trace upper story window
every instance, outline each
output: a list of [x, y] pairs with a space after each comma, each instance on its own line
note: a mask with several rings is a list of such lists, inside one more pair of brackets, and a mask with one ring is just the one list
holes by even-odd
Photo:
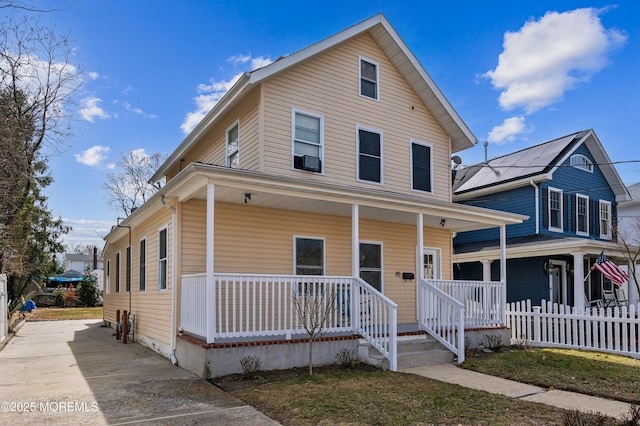
[[227, 138], [226, 145], [226, 166], [232, 168], [239, 168], [239, 123], [237, 122], [227, 129], [226, 138]]
[[421, 142], [411, 141], [411, 173], [412, 189], [431, 193], [433, 189], [432, 162], [432, 146]]
[[377, 63], [366, 59], [360, 58], [360, 95], [366, 97], [379, 100], [379, 92], [378, 88], [379, 76], [379, 68]]
[[358, 180], [371, 182], [382, 183], [383, 175], [382, 146], [382, 133], [361, 128], [358, 128]]
[[552, 188], [549, 188], [548, 192], [549, 226], [550, 231], [562, 232], [563, 230], [562, 211], [563, 213], [563, 191]]
[[589, 235], [589, 197], [580, 194], [576, 194], [576, 234], [581, 235]]
[[607, 201], [600, 200], [599, 205], [599, 212], [600, 234], [600, 238], [607, 239], [612, 239], [612, 223], [611, 203]]
[[305, 170], [320, 173], [322, 169], [323, 145], [323, 117], [294, 110], [292, 119], [293, 125], [292, 133], [293, 135], [293, 167], [296, 169]]
[[168, 264], [167, 260], [168, 251], [168, 247], [167, 228], [164, 228], [159, 231], [158, 236], [158, 290], [167, 290], [167, 282]]
[[570, 165], [572, 166], [589, 172], [593, 172], [593, 164], [591, 160], [585, 156], [581, 154], [575, 154], [570, 157]]

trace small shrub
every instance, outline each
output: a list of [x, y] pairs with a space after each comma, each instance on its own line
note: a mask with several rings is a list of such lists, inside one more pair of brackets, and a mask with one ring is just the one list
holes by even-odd
[[76, 298], [77, 294], [75, 289], [72, 283], [66, 291], [64, 296], [65, 302], [66, 307], [71, 307], [75, 306]]
[[261, 367], [261, 359], [257, 356], [244, 356], [240, 361], [241, 366], [243, 371], [242, 376], [246, 379], [252, 379], [257, 377], [257, 373]]
[[66, 290], [65, 289], [62, 285], [58, 285], [54, 293], [54, 305], [57, 306], [64, 306], [65, 302], [65, 294]]
[[492, 335], [488, 334], [484, 336], [481, 345], [493, 351], [499, 352], [503, 345], [502, 341], [502, 337], [498, 334]]
[[512, 345], [513, 346], [517, 349], [530, 349], [531, 347], [531, 342], [524, 337], [524, 335], [523, 334], [520, 338], [516, 339]]
[[346, 369], [348, 369], [352, 367], [357, 366], [360, 362], [356, 357], [354, 351], [347, 348], [343, 348], [336, 354], [336, 358], [340, 366]]
[[97, 283], [97, 278], [87, 270], [85, 273], [85, 279], [78, 286], [78, 302], [82, 305], [88, 307], [94, 307], [98, 305], [100, 300], [99, 297], [100, 294]]
[[607, 417], [599, 413], [584, 413], [577, 410], [571, 411], [566, 411], [563, 417], [562, 425], [567, 426], [601, 426], [607, 424]]

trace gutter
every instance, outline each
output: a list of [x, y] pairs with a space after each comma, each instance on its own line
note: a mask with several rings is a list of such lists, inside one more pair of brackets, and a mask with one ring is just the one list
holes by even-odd
[[530, 185], [533, 186], [535, 195], [535, 225], [536, 229], [535, 234], [538, 235], [540, 231], [539, 226], [540, 228], [539, 219], [539, 187], [535, 184], [533, 180], [530, 180]]
[[172, 275], [172, 286], [173, 284], [171, 300], [171, 317], [170, 334], [171, 348], [170, 359], [173, 365], [178, 365], [178, 361], [175, 354], [177, 345], [176, 332], [176, 301], [177, 297], [176, 295], [177, 291], [176, 280], [176, 231], [176, 209], [165, 201], [165, 197], [163, 194], [160, 199], [163, 206], [170, 209], [172, 212]]

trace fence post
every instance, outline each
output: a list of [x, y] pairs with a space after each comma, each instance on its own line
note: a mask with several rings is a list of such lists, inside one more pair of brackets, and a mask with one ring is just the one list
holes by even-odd
[[541, 326], [540, 322], [541, 314], [540, 316], [541, 311], [541, 307], [537, 306], [533, 306], [533, 311], [532, 317], [534, 332], [533, 341], [536, 342], [540, 342], [541, 340]]

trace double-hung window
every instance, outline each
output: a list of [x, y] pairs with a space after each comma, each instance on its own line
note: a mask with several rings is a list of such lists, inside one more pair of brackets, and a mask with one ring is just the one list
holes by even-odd
[[324, 275], [324, 240], [318, 238], [296, 237], [295, 240], [295, 275]]
[[585, 236], [589, 234], [589, 197], [580, 194], [576, 194], [576, 234]]
[[293, 123], [293, 127], [292, 131], [293, 137], [293, 167], [297, 169], [320, 173], [322, 171], [323, 139], [323, 117], [294, 110], [292, 119]]
[[563, 198], [563, 191], [552, 188], [549, 188], [548, 193], [548, 199], [549, 229], [550, 231], [561, 232], [563, 231], [563, 224], [562, 220], [563, 204], [562, 206]]
[[612, 239], [612, 228], [611, 221], [612, 223], [611, 203], [607, 201], [600, 200], [599, 205], [599, 212], [600, 234], [600, 238], [607, 239]]
[[379, 78], [379, 68], [377, 63], [367, 59], [360, 58], [360, 95], [366, 97], [377, 100], [379, 100], [379, 90], [378, 86]]
[[140, 240], [139, 255], [139, 291], [143, 292], [146, 291], [146, 245], [147, 241], [146, 237]]
[[382, 267], [382, 245], [379, 243], [361, 242], [359, 246], [360, 262], [360, 278], [361, 278], [379, 291], [382, 291], [383, 280]]
[[239, 123], [237, 122], [227, 129], [226, 156], [226, 166], [230, 168], [239, 168]]
[[383, 173], [382, 148], [382, 133], [361, 128], [358, 128], [358, 180], [371, 182], [382, 183]]
[[158, 286], [159, 290], [167, 290], [167, 278], [168, 266], [167, 257], [168, 249], [167, 232], [167, 228], [164, 228], [159, 231], [158, 236]]
[[412, 189], [415, 190], [427, 192], [433, 192], [432, 157], [432, 146], [421, 142], [411, 141], [411, 171]]

